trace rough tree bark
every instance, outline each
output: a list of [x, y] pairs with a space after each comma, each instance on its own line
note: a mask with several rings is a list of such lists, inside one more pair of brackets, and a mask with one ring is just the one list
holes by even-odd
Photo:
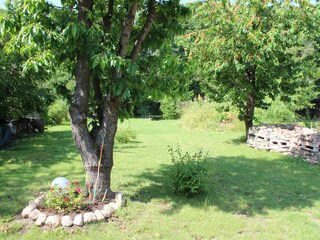
[[[85, 49], [77, 54], [76, 73], [76, 86], [75, 91], [70, 108], [70, 115], [73, 135], [76, 145], [80, 151], [80, 153], [87, 176], [87, 182], [89, 183], [90, 191], [93, 192], [96, 181], [96, 201], [101, 200], [107, 189], [107, 196], [113, 198], [114, 194], [111, 189], [111, 172], [113, 165], [113, 154], [114, 142], [119, 116], [119, 110], [121, 106], [121, 96], [115, 96], [110, 92], [103, 92], [101, 86], [101, 80], [95, 76], [91, 76], [90, 67], [90, 55]], [[142, 48], [142, 44], [150, 31], [156, 14], [156, 0], [149, 0], [149, 12], [147, 16], [146, 21], [137, 38], [135, 45], [130, 54], [128, 50], [130, 35], [133, 29], [135, 19], [138, 7], [137, 1], [133, 1], [128, 11], [128, 14], [124, 22], [119, 40], [119, 44], [118, 55], [122, 58], [131, 57], [132, 61], [136, 61]], [[94, 97], [97, 107], [97, 114], [99, 125], [95, 127], [93, 131], [89, 132], [87, 119], [88, 117], [88, 109], [90, 89], [90, 79], [92, 82]], [[92, 26], [92, 21], [88, 16], [88, 12], [92, 10], [94, 0], [78, 0], [78, 17], [79, 21], [83, 22], [88, 29]], [[112, 27], [112, 23], [114, 0], [108, 1], [108, 9], [107, 13], [103, 18], [103, 22], [106, 32], [109, 32]], [[123, 73], [112, 69], [111, 72], [111, 82], [115, 83], [123, 77]], [[100, 165], [99, 167], [100, 149], [103, 143], [104, 149]], [[100, 170], [98, 175], [98, 167]]]

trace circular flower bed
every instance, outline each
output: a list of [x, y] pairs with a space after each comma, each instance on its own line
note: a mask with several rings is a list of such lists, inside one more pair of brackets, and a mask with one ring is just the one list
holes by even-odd
[[[53, 204], [59, 207], [68, 206], [74, 199], [70, 199], [80, 197], [82, 192], [80, 188], [76, 188], [76, 193], [69, 190], [65, 191], [62, 189], [56, 189], [54, 188], [46, 194], [40, 194], [40, 196], [34, 200], [29, 202], [28, 206], [24, 208], [21, 214], [23, 218], [29, 218], [35, 221], [36, 225], [40, 227], [46, 225], [53, 228], [61, 226], [65, 227], [78, 226], [80, 227], [89, 222], [99, 221], [103, 221], [107, 219], [118, 209], [125, 205], [125, 201], [121, 193], [116, 193], [116, 196], [114, 200], [106, 203], [102, 202], [98, 204], [91, 204], [84, 208], [76, 208], [72, 211], [67, 213], [65, 212], [60, 212], [48, 211], [48, 209], [44, 208], [44, 201], [50, 199], [56, 199]], [[56, 197], [51, 198], [46, 195], [52, 194]], [[58, 194], [57, 196], [53, 194]], [[83, 204], [81, 202], [80, 206]]]

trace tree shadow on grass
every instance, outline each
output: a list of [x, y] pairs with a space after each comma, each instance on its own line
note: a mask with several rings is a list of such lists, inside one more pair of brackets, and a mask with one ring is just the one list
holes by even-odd
[[123, 152], [129, 153], [130, 151], [128, 150], [139, 148], [145, 148], [145, 146], [140, 144], [142, 143], [141, 142], [136, 140], [135, 141], [131, 141], [127, 143], [121, 143], [115, 142], [114, 148], [114, 152], [118, 152], [125, 153]]
[[[47, 191], [48, 185], [56, 175], [65, 174], [67, 171], [75, 175], [80, 169], [62, 169], [58, 171], [54, 167], [54, 165], [63, 162], [73, 161], [79, 154], [74, 144], [70, 131], [56, 131], [54, 132], [48, 132], [31, 137], [17, 140], [11, 148], [0, 152], [0, 217], [5, 216], [9, 216], [20, 211], [27, 203], [30, 199], [30, 194], [35, 196], [41, 191]], [[78, 165], [81, 166], [80, 160]]]
[[78, 153], [75, 147], [70, 131], [58, 131], [56, 132], [49, 132], [22, 139], [17, 140], [11, 148], [3, 151], [1, 151], [0, 166], [7, 164], [23, 164], [27, 163], [31, 164], [35, 166], [49, 166], [58, 162], [73, 159]]
[[137, 182], [132, 184], [139, 185], [139, 182], [149, 183], [148, 186], [140, 188], [131, 196], [131, 200], [136, 201], [148, 202], [152, 199], [169, 199], [174, 204], [171, 208], [162, 212], [165, 214], [173, 214], [181, 209], [184, 205], [189, 205], [196, 208], [215, 207], [223, 211], [238, 214], [250, 216], [258, 214], [267, 214], [269, 210], [279, 210], [288, 209], [299, 210], [306, 207], [312, 207], [315, 201], [319, 201], [320, 189], [319, 166], [309, 165], [301, 160], [288, 157], [280, 157], [272, 160], [264, 159], [251, 159], [243, 156], [233, 157], [221, 157], [209, 159], [208, 166], [210, 170], [210, 177], [208, 183], [208, 191], [190, 198], [172, 193], [170, 190], [169, 175], [172, 170], [172, 165], [162, 165], [160, 170], [156, 172], [147, 172], [143, 173], [137, 177]]
[[247, 140], [246, 142], [246, 138], [244, 135], [238, 138], [232, 139], [232, 140], [227, 142], [227, 143], [235, 145], [244, 144], [246, 144]]

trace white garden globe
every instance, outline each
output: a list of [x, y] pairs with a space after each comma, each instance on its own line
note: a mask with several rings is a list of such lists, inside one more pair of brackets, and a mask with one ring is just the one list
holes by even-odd
[[52, 187], [65, 188], [66, 188], [69, 182], [66, 178], [62, 177], [57, 177], [59, 178], [55, 178], [51, 184]]

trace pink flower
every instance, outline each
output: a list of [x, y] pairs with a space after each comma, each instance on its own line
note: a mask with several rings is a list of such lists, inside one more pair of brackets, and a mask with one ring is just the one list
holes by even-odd
[[75, 185], [79, 184], [79, 181], [75, 181], [74, 183]]
[[68, 202], [69, 200], [69, 198], [67, 196], [64, 200], [64, 202]]
[[76, 191], [77, 193], [81, 193], [82, 192], [81, 188], [77, 188]]

